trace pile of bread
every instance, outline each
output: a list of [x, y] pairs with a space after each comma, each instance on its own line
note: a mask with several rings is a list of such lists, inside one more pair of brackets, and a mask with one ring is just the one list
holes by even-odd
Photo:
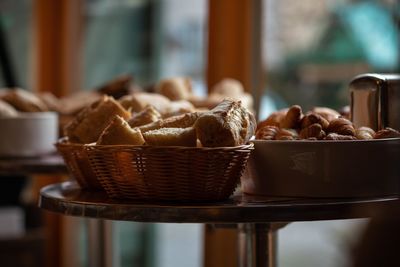
[[[145, 105], [141, 101], [139, 104], [135, 97], [123, 98], [118, 101], [110, 96], [103, 96], [103, 98], [81, 111], [64, 129], [69, 142], [86, 144], [107, 145], [149, 145], [156, 146], [215, 147], [237, 146], [246, 144], [254, 134], [256, 126], [255, 119], [251, 112], [238, 101], [230, 99], [223, 100], [213, 109], [205, 111], [186, 112], [178, 115], [163, 117], [159, 106], [150, 104]], [[144, 105], [141, 110], [137, 109], [139, 105]]]
[[302, 139], [311, 140], [363, 140], [372, 139], [395, 138], [400, 138], [400, 132], [391, 128], [386, 128], [376, 132], [372, 129], [368, 127], [355, 127], [348, 117], [344, 116], [332, 109], [324, 107], [316, 107], [304, 114], [301, 107], [297, 105], [294, 105], [289, 108], [280, 110], [273, 113], [264, 120], [258, 123], [256, 133], [256, 139], [265, 140], [298, 140]]

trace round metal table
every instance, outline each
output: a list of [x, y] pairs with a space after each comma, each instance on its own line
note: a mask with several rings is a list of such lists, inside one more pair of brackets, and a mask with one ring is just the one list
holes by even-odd
[[274, 223], [284, 223], [300, 221], [346, 219], [371, 217], [382, 208], [400, 204], [399, 196], [391, 196], [379, 198], [355, 199], [317, 199], [295, 198], [271, 198], [255, 196], [249, 196], [238, 194], [225, 201], [209, 203], [191, 203], [143, 202], [111, 199], [103, 192], [93, 192], [82, 190], [75, 182], [64, 182], [44, 187], [40, 193], [39, 206], [44, 209], [66, 215], [76, 216], [100, 219], [162, 223], [201, 223], [233, 226], [237, 227], [239, 238], [239, 257], [238, 262], [240, 266], [275, 266], [274, 244], [276, 240]]

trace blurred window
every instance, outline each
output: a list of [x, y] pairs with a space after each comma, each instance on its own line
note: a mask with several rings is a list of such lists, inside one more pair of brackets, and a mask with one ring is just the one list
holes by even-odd
[[16, 1], [12, 0], [2, 0], [0, 3], [0, 24], [2, 31], [4, 44], [10, 64], [7, 66], [1, 65], [0, 82], [0, 86], [5, 87], [6, 83], [2, 68], [8, 68], [15, 80], [16, 85], [23, 88], [29, 88], [29, 70], [31, 54], [30, 53], [30, 47], [32, 30], [31, 26], [32, 14], [32, 1], [28, 0], [20, 0]]
[[131, 74], [139, 85], [146, 85], [168, 76], [187, 75], [198, 81], [203, 80], [205, 52], [205, 34], [206, 0], [171, 0], [167, 1], [147, 0], [88, 0], [85, 12], [85, 24], [83, 40], [83, 57], [84, 71], [83, 88], [89, 89], [99, 85], [121, 74]]
[[337, 109], [349, 104], [349, 96], [347, 86], [352, 77], [358, 74], [368, 72], [399, 72], [399, 31], [400, 11], [398, 1], [391, 0], [383, 1], [358, 1], [306, 0], [302, 1], [288, 0], [264, 0], [265, 13], [264, 30], [264, 62], [268, 78], [265, 93], [269, 100], [273, 98], [274, 106], [270, 104], [265, 99], [263, 110], [265, 117], [271, 110], [294, 104], [300, 104], [305, 110], [316, 105], [328, 106]]

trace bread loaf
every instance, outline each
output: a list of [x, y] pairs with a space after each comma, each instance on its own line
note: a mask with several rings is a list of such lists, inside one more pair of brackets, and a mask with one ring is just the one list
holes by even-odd
[[94, 103], [90, 106], [86, 108], [82, 111], [71, 121], [64, 127], [64, 132], [65, 134], [71, 142], [82, 143], [89, 143], [96, 142], [101, 134], [105, 128], [116, 115], [120, 116], [124, 119], [130, 118], [130, 113], [126, 110], [112, 97], [107, 96], [103, 96], [100, 100]]
[[163, 128], [155, 130], [148, 131], [143, 134], [146, 144], [154, 146], [179, 146], [192, 147], [196, 147], [197, 142], [196, 131], [192, 126], [187, 128]]
[[25, 90], [17, 88], [7, 91], [7, 92], [2, 98], [3, 100], [7, 102], [19, 111], [26, 112], [37, 112], [48, 111], [48, 109], [44, 102], [34, 94], [26, 90]]
[[18, 115], [18, 113], [16, 109], [12, 106], [6, 102], [1, 100], [0, 101], [0, 117], [14, 117]]
[[210, 111], [202, 113], [196, 121], [195, 126], [198, 138], [204, 147], [216, 147], [235, 146], [242, 145], [248, 142], [255, 132], [256, 126], [256, 122], [254, 117], [247, 109], [242, 106], [240, 101], [237, 101], [226, 99]]
[[124, 119], [120, 115], [116, 115], [111, 121], [101, 134], [99, 138], [96, 143], [96, 145], [143, 145], [145, 141], [144, 140], [140, 130], [135, 128], [133, 130]]

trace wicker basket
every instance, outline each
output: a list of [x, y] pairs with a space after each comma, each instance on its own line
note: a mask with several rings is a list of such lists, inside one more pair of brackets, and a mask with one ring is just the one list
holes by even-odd
[[90, 165], [89, 157], [85, 148], [85, 145], [66, 142], [66, 139], [60, 139], [55, 145], [58, 151], [63, 158], [67, 168], [70, 173], [76, 180], [79, 185], [83, 188], [90, 190], [100, 190], [102, 189], [101, 185], [97, 179], [95, 174], [93, 170]]
[[226, 199], [232, 194], [239, 182], [253, 146], [253, 144], [235, 147], [217, 148], [160, 147], [144, 146], [86, 146], [90, 161], [98, 179], [110, 198], [130, 199], [134, 200], [191, 201], [195, 202], [204, 201], [213, 201]]

